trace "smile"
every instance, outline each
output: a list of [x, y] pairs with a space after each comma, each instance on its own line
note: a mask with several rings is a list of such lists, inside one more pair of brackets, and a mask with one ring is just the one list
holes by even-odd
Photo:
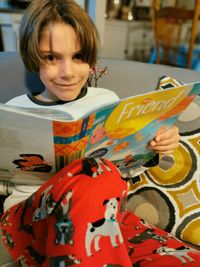
[[63, 87], [72, 87], [77, 85], [79, 83], [67, 84], [61, 84], [55, 83], [56, 86]]

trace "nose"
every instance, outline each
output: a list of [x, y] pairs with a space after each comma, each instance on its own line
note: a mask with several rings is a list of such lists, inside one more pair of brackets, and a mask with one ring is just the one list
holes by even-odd
[[60, 70], [59, 68], [60, 73], [60, 77], [64, 79], [69, 79], [73, 77], [74, 75], [74, 64], [72, 60], [68, 59], [63, 59], [60, 64]]

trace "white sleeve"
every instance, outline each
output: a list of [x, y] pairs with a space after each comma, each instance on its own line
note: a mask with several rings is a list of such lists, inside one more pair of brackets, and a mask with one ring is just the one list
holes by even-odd
[[11, 188], [10, 187], [10, 191], [12, 191], [9, 196], [5, 199], [4, 204], [4, 211], [15, 205], [20, 202], [25, 200], [32, 194], [39, 189], [40, 186], [36, 185], [16, 185]]

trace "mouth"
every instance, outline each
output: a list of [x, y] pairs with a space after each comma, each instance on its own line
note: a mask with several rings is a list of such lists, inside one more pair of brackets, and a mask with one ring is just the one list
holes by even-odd
[[115, 220], [116, 218], [115, 214], [113, 214], [110, 216], [110, 220]]
[[56, 86], [64, 88], [74, 88], [72, 87], [77, 86], [78, 82], [76, 83], [66, 84], [54, 83]]

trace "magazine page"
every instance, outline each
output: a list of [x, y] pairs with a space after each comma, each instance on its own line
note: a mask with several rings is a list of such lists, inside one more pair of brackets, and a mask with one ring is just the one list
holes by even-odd
[[0, 180], [11, 180], [11, 181], [25, 184], [28, 183], [37, 183], [47, 179], [55, 172], [55, 164], [54, 147], [52, 125], [51, 121], [43, 119], [12, 112], [0, 110], [0, 153], [1, 157], [0, 164]]
[[54, 120], [69, 121], [73, 121], [74, 119], [71, 114], [70, 114], [66, 111], [61, 110], [57, 109], [46, 108], [40, 108], [22, 107], [5, 104], [0, 103], [0, 110], [8, 111], [33, 117], [47, 119], [51, 120], [56, 119]]

